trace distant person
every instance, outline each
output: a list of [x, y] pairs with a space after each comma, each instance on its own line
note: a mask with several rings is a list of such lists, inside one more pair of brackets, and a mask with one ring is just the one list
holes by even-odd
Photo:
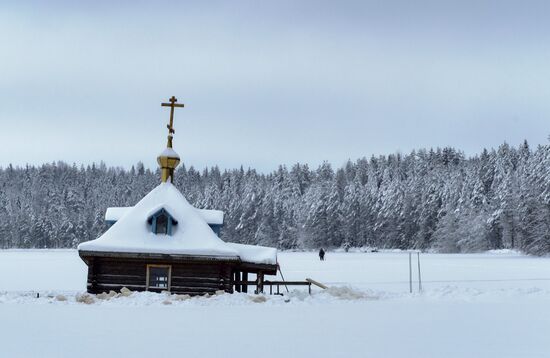
[[322, 247], [319, 251], [319, 257], [321, 261], [324, 261], [325, 256], [325, 252], [323, 248]]

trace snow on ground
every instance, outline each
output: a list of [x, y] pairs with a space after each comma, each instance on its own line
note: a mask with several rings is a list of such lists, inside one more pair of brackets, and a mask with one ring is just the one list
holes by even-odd
[[74, 250], [7, 250], [0, 253], [0, 357], [59, 357], [164, 356], [177, 355], [209, 357], [259, 356], [270, 357], [550, 357], [547, 335], [550, 318], [550, 258], [528, 257], [512, 252], [461, 255], [421, 254], [421, 265], [424, 290], [421, 294], [415, 281], [415, 294], [408, 294], [408, 254], [401, 252], [366, 253], [328, 253], [326, 261], [320, 262], [315, 253], [278, 253], [286, 280], [302, 280], [308, 276], [331, 286], [328, 291], [315, 290], [311, 297], [302, 289], [285, 296], [260, 296], [240, 294], [193, 298], [182, 296], [147, 293], [132, 293], [127, 297], [85, 297], [86, 268]]

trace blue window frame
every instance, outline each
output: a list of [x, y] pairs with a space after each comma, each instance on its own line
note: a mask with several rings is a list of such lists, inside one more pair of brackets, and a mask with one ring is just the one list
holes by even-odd
[[172, 235], [174, 225], [177, 225], [177, 221], [164, 209], [161, 209], [149, 217], [148, 222], [151, 226], [151, 231], [156, 234], [163, 235]]

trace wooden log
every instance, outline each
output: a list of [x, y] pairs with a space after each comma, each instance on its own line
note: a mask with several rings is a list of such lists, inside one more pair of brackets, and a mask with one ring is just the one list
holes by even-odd
[[191, 282], [207, 282], [218, 283], [220, 279], [221, 278], [217, 276], [215, 277], [206, 277], [186, 276], [172, 276], [172, 280]]
[[146, 283], [146, 279], [147, 278], [143, 277], [141, 279], [131, 278], [126, 278], [120, 277], [115, 279], [111, 278], [105, 278], [101, 276], [97, 276], [96, 284], [107, 284], [128, 285], [145, 285]]
[[327, 289], [328, 287], [325, 285], [321, 283], [310, 278], [306, 278], [306, 281], [319, 287], [323, 289]]
[[198, 283], [180, 282], [176, 282], [175, 284], [173, 281], [171, 286], [191, 287], [200, 288], [207, 288], [215, 290], [219, 288], [219, 284], [217, 283], [211, 284], [213, 283], [204, 284], [206, 283]]
[[145, 291], [147, 286], [143, 285], [131, 285], [109, 284], [97, 284], [95, 288], [95, 292], [93, 293], [97, 293], [108, 292], [112, 290], [115, 291], [119, 291], [124, 287], [125, 287], [133, 291]]
[[171, 288], [171, 292], [200, 292], [213, 293], [217, 291], [219, 289], [216, 287], [206, 287], [186, 286], [172, 286]]

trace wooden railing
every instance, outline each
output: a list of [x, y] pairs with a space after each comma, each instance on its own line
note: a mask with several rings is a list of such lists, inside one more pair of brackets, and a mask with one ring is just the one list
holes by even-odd
[[[263, 281], [263, 286], [269, 286], [270, 294], [275, 294], [280, 295], [281, 293], [280, 287], [285, 286], [288, 292], [288, 286], [307, 286], [309, 294], [311, 294], [311, 286], [314, 285], [319, 287], [323, 289], [327, 289], [328, 287], [319, 282], [309, 278], [304, 281], [275, 281], [267, 280]], [[236, 281], [233, 285], [246, 286], [257, 286], [259, 282], [255, 281]], [[277, 289], [274, 293], [274, 286]]]

